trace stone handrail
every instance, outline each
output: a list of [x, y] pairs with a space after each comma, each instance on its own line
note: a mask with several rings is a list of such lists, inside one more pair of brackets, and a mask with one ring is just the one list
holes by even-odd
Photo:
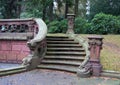
[[47, 27], [45, 23], [40, 19], [34, 19], [34, 20], [38, 26], [38, 32], [36, 36], [31, 40], [27, 43], [32, 43], [30, 44], [42, 41], [44, 38], [45, 40], [45, 38], [47, 34]]
[[79, 67], [78, 72], [77, 70], [77, 75], [81, 77], [88, 77], [92, 75], [96, 76], [100, 76], [100, 74], [102, 70], [102, 66], [100, 62], [100, 50], [101, 52], [103, 41], [102, 43], [103, 37], [101, 36], [96, 35], [92, 36], [89, 36], [88, 38], [89, 40], [87, 41], [81, 37], [74, 34], [74, 29], [73, 31], [74, 27], [74, 23], [75, 15], [73, 14], [68, 14], [67, 16], [68, 22], [68, 26], [67, 35], [68, 33], [70, 37], [78, 41], [79, 41], [79, 42], [83, 47], [85, 50], [86, 54], [85, 59]]
[[[90, 58], [90, 54], [88, 41], [80, 36], [73, 33], [69, 33], [68, 36], [76, 41], [80, 42], [78, 43], [81, 44], [85, 51], [86, 55], [84, 60], [79, 67], [77, 73], [77, 75], [83, 77], [81, 76], [90, 76], [90, 72], [91, 66], [88, 65], [86, 68], [86, 66], [88, 63]], [[84, 74], [85, 74], [86, 75], [84, 75]]]
[[69, 36], [69, 37], [74, 39], [74, 40], [79, 42], [79, 44], [81, 44], [84, 49], [86, 54], [85, 59], [82, 63], [79, 68], [81, 68], [85, 66], [89, 60], [90, 58], [90, 54], [88, 41], [80, 36], [72, 33], [71, 33], [67, 35]]
[[32, 32], [33, 25], [34, 27], [35, 25], [35, 21], [34, 23], [33, 19], [0, 19], [0, 33], [21, 33]]
[[38, 26], [38, 32], [36, 36], [35, 34], [35, 37], [27, 42], [27, 44], [31, 52], [30, 55], [29, 55], [25, 58], [23, 60], [22, 66], [23, 65], [27, 66], [26, 67], [26, 69], [30, 69], [28, 70], [36, 68], [39, 63], [40, 65], [40, 62], [44, 56], [45, 55], [47, 46], [46, 47], [46, 42], [47, 28], [46, 24], [40, 19], [33, 19], [36, 23]]
[[90, 76], [91, 72], [91, 65], [89, 64], [88, 63], [90, 59], [90, 54], [88, 41], [87, 41], [81, 37], [74, 34], [74, 29], [73, 31], [74, 27], [74, 23], [75, 15], [73, 14], [67, 14], [68, 24], [68, 29], [66, 33], [67, 33], [70, 38], [72, 38], [80, 43], [83, 47], [86, 53], [85, 59], [79, 67], [77, 73], [78, 76], [85, 77]]

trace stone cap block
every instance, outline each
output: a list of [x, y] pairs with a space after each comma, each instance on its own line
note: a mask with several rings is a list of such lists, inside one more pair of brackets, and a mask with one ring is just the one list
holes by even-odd
[[27, 37], [32, 37], [33, 35], [33, 33], [31, 32], [27, 32], [29, 33], [0, 33], [0, 40], [27, 40], [29, 38]]

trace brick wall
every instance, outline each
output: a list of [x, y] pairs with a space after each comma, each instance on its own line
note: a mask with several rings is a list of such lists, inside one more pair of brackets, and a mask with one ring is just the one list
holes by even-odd
[[28, 55], [29, 53], [29, 49], [26, 44], [27, 40], [26, 41], [24, 40], [0, 40], [0, 62], [11, 63], [22, 63], [22, 59]]

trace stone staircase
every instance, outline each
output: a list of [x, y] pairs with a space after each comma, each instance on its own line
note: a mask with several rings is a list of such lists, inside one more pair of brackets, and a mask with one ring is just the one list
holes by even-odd
[[53, 35], [47, 35], [47, 51], [46, 55], [39, 66], [38, 67], [38, 68], [43, 69], [50, 69], [55, 70], [66, 71], [74, 73], [76, 73], [76, 72], [78, 68], [85, 58], [85, 54], [86, 55], [84, 50], [80, 44], [77, 42], [73, 40], [75, 39], [71, 39], [66, 35], [57, 35], [51, 34]]

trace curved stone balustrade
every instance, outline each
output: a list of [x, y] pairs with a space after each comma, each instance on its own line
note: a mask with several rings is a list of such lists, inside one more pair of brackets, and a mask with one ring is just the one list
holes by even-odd
[[92, 64], [88, 64], [90, 58], [90, 54], [88, 41], [87, 41], [81, 37], [74, 34], [73, 27], [74, 29], [74, 23], [75, 15], [73, 14], [69, 14], [67, 15], [68, 21], [68, 28], [67, 33], [70, 38], [72, 38], [77, 41], [82, 45], [85, 50], [86, 54], [85, 59], [79, 67], [77, 73], [78, 76], [83, 77], [87, 77], [91, 75], [91, 70], [92, 72], [91, 65]]
[[11, 63], [22, 63], [22, 59], [28, 55], [30, 50], [29, 49], [26, 44], [28, 40], [29, 39], [33, 38], [37, 32], [38, 27], [37, 26], [37, 25], [33, 19], [0, 19], [0, 62]]
[[77, 75], [81, 77], [87, 77], [92, 75], [96, 76], [100, 76], [100, 74], [102, 70], [102, 65], [100, 63], [100, 50], [101, 52], [103, 41], [102, 43], [103, 37], [99, 36], [94, 36], [96, 35], [88, 37], [89, 41], [87, 41], [81, 37], [80, 36], [76, 36], [74, 33], [73, 29], [74, 27], [74, 23], [75, 15], [73, 14], [68, 14], [68, 30], [67, 32], [69, 36], [77, 41], [79, 41], [79, 42], [83, 47], [85, 50], [86, 54], [85, 59], [79, 67], [78, 72], [77, 70]]
[[47, 27], [45, 23], [40, 19], [34, 19], [34, 20], [38, 26], [38, 32], [36, 36], [35, 34], [35, 37], [29, 41], [28, 40], [27, 44], [31, 52], [31, 54], [27, 56], [27, 57], [23, 59], [23, 61], [22, 65], [25, 65], [28, 70], [36, 68], [39, 63], [40, 65], [40, 62], [44, 56], [45, 55], [47, 46], [46, 45], [46, 38], [45, 40], [47, 33]]
[[13, 32], [18, 33], [31, 32], [33, 31], [32, 27], [33, 28], [36, 26], [34, 21], [31, 19], [0, 19], [0, 33], [7, 33], [5, 32], [9, 33]]
[[83, 77], [87, 77], [91, 75], [91, 70], [92, 72], [91, 65], [92, 64], [88, 64], [90, 58], [90, 54], [88, 41], [83, 38], [82, 37], [77, 35], [73, 33], [69, 33], [68, 36], [76, 41], [77, 41], [81, 44], [85, 51], [86, 55], [84, 60], [79, 67], [77, 73], [78, 76]]
[[[45, 23], [40, 19], [0, 19], [0, 41], [1, 39], [0, 46], [0, 62], [13, 63], [20, 63], [22, 62], [22, 65], [26, 67], [28, 70], [28, 68], [30, 69], [35, 68], [38, 63], [40, 63], [40, 60], [44, 57], [46, 49], [46, 38], [45, 40], [47, 33], [47, 27]], [[23, 63], [22, 60], [23, 58]], [[27, 46], [26, 44], [27, 42]]]

